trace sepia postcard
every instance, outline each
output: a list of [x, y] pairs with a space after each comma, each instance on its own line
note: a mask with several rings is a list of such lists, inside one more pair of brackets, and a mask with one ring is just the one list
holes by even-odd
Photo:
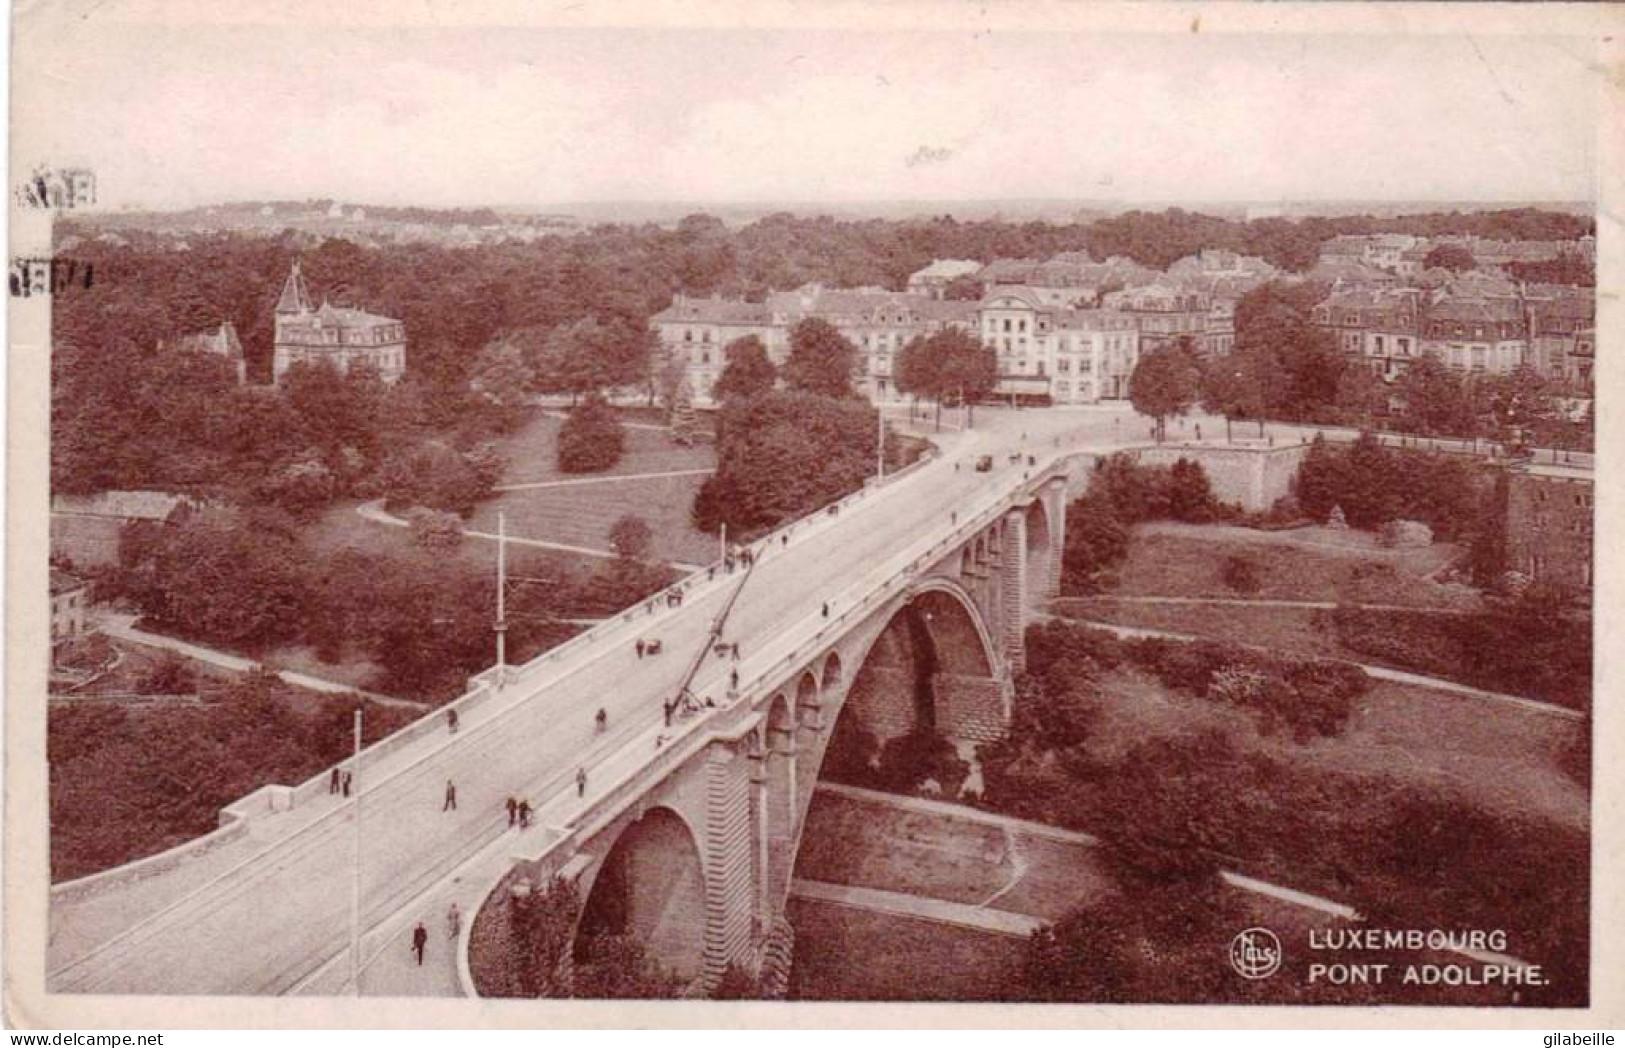
[[1319, 1026], [1596, 1028], [1621, 1024], [1622, 936], [1617, 558], [1605, 539], [1618, 488], [1603, 482], [1618, 435], [1625, 14], [1609, 4], [511, 3], [17, 1], [11, 12], [5, 765], [5, 1021], [25, 1028], [737, 1026]]

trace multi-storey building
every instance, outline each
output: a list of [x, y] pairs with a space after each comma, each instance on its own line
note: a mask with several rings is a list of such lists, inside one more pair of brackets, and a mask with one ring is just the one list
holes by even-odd
[[1008, 287], [981, 303], [949, 301], [873, 289], [832, 290], [810, 285], [791, 292], [773, 293], [761, 304], [715, 298], [679, 298], [653, 319], [663, 349], [685, 362], [690, 385], [700, 400], [712, 399], [711, 390], [726, 364], [725, 347], [735, 339], [752, 334], [761, 340], [774, 363], [783, 364], [790, 352], [790, 331], [802, 320], [816, 318], [830, 323], [860, 351], [854, 383], [865, 395], [878, 402], [899, 399], [895, 377], [897, 355], [910, 340], [954, 328], [976, 334], [995, 351], [1000, 376], [996, 393], [1064, 403], [1084, 403], [1127, 396], [1128, 378], [1139, 356], [1135, 317], [1103, 310], [1077, 310], [1045, 304], [1030, 288]]
[[1552, 582], [1584, 590], [1591, 589], [1594, 533], [1594, 484], [1591, 470], [1562, 466], [1532, 465], [1508, 470], [1506, 489], [1505, 528], [1508, 567], [1535, 580]]
[[724, 349], [730, 342], [749, 336], [760, 338], [775, 364], [781, 364], [787, 355], [788, 328], [781, 320], [777, 321], [769, 305], [719, 297], [695, 298], [678, 295], [670, 306], [651, 318], [666, 356], [684, 361], [690, 389], [700, 400], [710, 400], [712, 388], [726, 365]]
[[1508, 374], [1524, 362], [1528, 347], [1527, 329], [1522, 310], [1515, 300], [1446, 298], [1428, 307], [1424, 321], [1422, 351], [1436, 357], [1452, 370], [1469, 374]]
[[1330, 331], [1345, 354], [1359, 360], [1385, 379], [1394, 379], [1422, 353], [1421, 324], [1422, 293], [1419, 289], [1357, 288], [1336, 291], [1316, 306], [1313, 313], [1316, 324]]
[[403, 322], [354, 308], [333, 306], [324, 299], [319, 306], [314, 306], [296, 260], [275, 308], [273, 382], [278, 382], [293, 364], [327, 362], [346, 374], [352, 365], [370, 365], [385, 382], [394, 383], [404, 375], [406, 367], [406, 340]]
[[1595, 352], [1595, 328], [1589, 327], [1577, 332], [1573, 348], [1570, 352], [1565, 366], [1564, 377], [1587, 391], [1593, 390], [1594, 380]]
[[1048, 306], [1024, 289], [1005, 289], [983, 301], [979, 311], [979, 330], [983, 342], [994, 349], [1000, 380], [995, 392], [1046, 395], [1056, 403], [1086, 403], [1127, 397], [1129, 376], [1138, 360], [1140, 339], [1134, 316], [1107, 310], [1079, 310]]
[[1139, 334], [1139, 349], [1144, 352], [1174, 347], [1187, 342], [1196, 353], [1203, 358], [1227, 354], [1234, 345], [1234, 303], [1215, 300], [1211, 295], [1166, 282], [1114, 292], [1105, 296], [1105, 308], [1130, 315]]

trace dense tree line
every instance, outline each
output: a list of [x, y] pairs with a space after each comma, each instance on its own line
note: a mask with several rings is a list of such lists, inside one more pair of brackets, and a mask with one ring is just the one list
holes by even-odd
[[[462, 693], [468, 677], [493, 662], [491, 624], [495, 579], [432, 548], [406, 557], [344, 549], [324, 556], [313, 553], [289, 519], [267, 511], [179, 510], [167, 524], [141, 522], [127, 526], [121, 537], [118, 568], [102, 583], [104, 596], [127, 598], [156, 628], [258, 656], [290, 643], [308, 643], [328, 662], [359, 654], [380, 667], [373, 689], [407, 697], [443, 699]], [[599, 565], [588, 576], [559, 578], [547, 587], [521, 586], [510, 593], [509, 658], [518, 662], [564, 639], [574, 632], [556, 619], [574, 614], [610, 614], [632, 604], [668, 582], [668, 570], [627, 556]]]
[[1335, 507], [1341, 507], [1348, 525], [1372, 532], [1391, 520], [1416, 520], [1427, 524], [1441, 541], [1470, 540], [1484, 519], [1492, 493], [1491, 476], [1477, 461], [1460, 456], [1381, 445], [1368, 433], [1350, 444], [1334, 444], [1319, 436], [1311, 445], [1294, 480], [1294, 492], [1304, 513], [1316, 521], [1327, 521]]

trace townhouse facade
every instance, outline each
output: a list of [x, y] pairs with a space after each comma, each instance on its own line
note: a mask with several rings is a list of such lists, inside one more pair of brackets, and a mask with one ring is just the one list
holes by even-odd
[[772, 362], [781, 366], [789, 356], [791, 330], [804, 319], [818, 318], [830, 323], [859, 350], [854, 384], [867, 398], [882, 403], [903, 399], [895, 381], [897, 356], [910, 340], [948, 330], [961, 330], [977, 336], [994, 350], [999, 370], [994, 395], [1069, 404], [1127, 397], [1128, 379], [1139, 356], [1139, 334], [1135, 316], [1126, 313], [1051, 305], [1034, 289], [1013, 285], [980, 302], [951, 301], [875, 289], [835, 290], [810, 285], [793, 291], [770, 294], [762, 304], [731, 299], [678, 297], [652, 320], [664, 352], [684, 362], [688, 380], [699, 402], [713, 401], [712, 390], [726, 364], [726, 346], [736, 339], [753, 335], [761, 340]]
[[1594, 299], [1588, 289], [1526, 286], [1477, 273], [1448, 280], [1431, 280], [1432, 269], [1408, 286], [1362, 286], [1337, 288], [1313, 308], [1314, 323], [1329, 331], [1345, 354], [1358, 359], [1385, 379], [1396, 380], [1413, 361], [1428, 354], [1458, 373], [1505, 375], [1526, 364], [1544, 377], [1584, 387], [1591, 383], [1594, 335], [1582, 343], [1585, 331], [1594, 330]]

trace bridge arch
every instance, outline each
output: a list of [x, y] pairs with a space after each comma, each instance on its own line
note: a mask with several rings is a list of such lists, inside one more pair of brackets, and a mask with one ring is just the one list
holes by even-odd
[[838, 709], [826, 699], [826, 713], [835, 715], [831, 743], [840, 774], [860, 773], [844, 763], [856, 757], [847, 747], [854, 744], [872, 761], [875, 749], [892, 739], [921, 730], [952, 734], [956, 720], [944, 702], [960, 680], [975, 679], [996, 687], [1001, 668], [995, 644], [971, 595], [956, 581], [941, 575], [920, 580], [894, 608], [879, 629], [853, 653], [851, 685]]
[[686, 983], [702, 975], [705, 943], [704, 911], [705, 901], [704, 871], [697, 837], [686, 819], [675, 809], [662, 805], [650, 808], [623, 829], [583, 889], [585, 893], [572, 949], [575, 964], [591, 963], [598, 939], [625, 936], [642, 945], [649, 960]]
[[1035, 499], [1026, 508], [1023, 515], [1025, 530], [1026, 557], [1023, 565], [1026, 584], [1027, 603], [1034, 608], [1042, 605], [1046, 592], [1055, 553], [1053, 532], [1048, 512], [1042, 499]]

